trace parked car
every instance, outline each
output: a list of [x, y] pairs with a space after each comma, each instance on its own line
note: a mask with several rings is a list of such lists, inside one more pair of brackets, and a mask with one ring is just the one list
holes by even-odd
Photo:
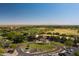
[[57, 55], [62, 56], [66, 56], [66, 54], [64, 53], [60, 53]]

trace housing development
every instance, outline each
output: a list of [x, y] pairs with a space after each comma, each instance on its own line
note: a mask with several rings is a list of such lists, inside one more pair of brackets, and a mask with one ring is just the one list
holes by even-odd
[[79, 4], [69, 3], [0, 3], [0, 56], [79, 56]]
[[70, 25], [54, 25], [56, 26], [48, 25], [50, 26], [46, 25], [6, 25], [8, 26], [4, 25], [2, 26], [0, 26], [0, 55], [3, 56], [78, 56], [79, 54], [79, 27], [77, 24], [76, 26]]

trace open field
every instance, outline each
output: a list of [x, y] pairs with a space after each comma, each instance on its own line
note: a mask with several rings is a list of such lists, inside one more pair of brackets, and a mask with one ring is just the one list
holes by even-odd
[[79, 35], [78, 30], [77, 29], [73, 30], [75, 29], [64, 29], [58, 28], [60, 29], [55, 29], [51, 31], [47, 31], [53, 33], [57, 33], [57, 32], [61, 34], [73, 35]]

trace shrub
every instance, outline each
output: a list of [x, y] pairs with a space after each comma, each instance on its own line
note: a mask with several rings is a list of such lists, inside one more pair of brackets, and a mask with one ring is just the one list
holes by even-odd
[[79, 56], [79, 50], [75, 52], [74, 53], [75, 56]]

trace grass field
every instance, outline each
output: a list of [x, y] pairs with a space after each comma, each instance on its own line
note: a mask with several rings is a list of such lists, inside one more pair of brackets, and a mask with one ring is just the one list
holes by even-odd
[[58, 28], [60, 29], [55, 29], [51, 31], [47, 31], [49, 32], [56, 33], [57, 32], [61, 34], [73, 35], [79, 35], [79, 34], [77, 29], [73, 30], [75, 29], [64, 29]]
[[42, 52], [53, 51], [53, 49], [57, 48], [52, 44], [44, 43], [43, 44], [31, 43], [30, 45], [29, 43], [29, 47], [28, 51], [32, 52], [30, 53], [37, 52]]

